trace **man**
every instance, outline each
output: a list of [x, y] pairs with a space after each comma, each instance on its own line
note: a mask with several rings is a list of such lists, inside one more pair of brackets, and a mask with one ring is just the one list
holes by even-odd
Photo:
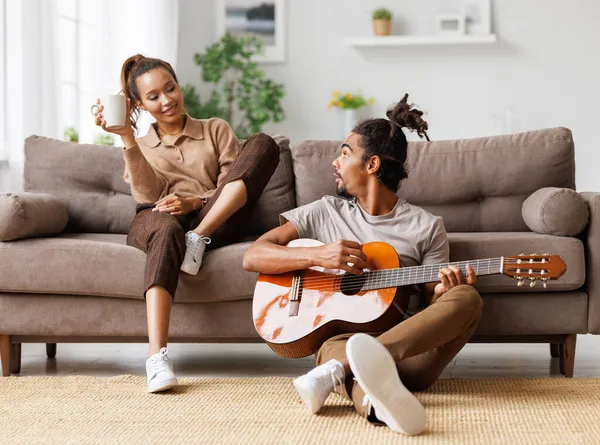
[[[383, 241], [392, 245], [398, 253], [402, 266], [445, 263], [449, 261], [448, 241], [442, 219], [395, 196], [401, 180], [408, 177], [404, 167], [407, 154], [407, 142], [402, 127], [426, 136], [427, 124], [422, 118], [423, 113], [409, 105], [406, 96], [387, 113], [389, 119], [370, 119], [357, 125], [341, 146], [341, 154], [333, 162], [337, 193], [352, 200], [327, 196], [315, 202], [282, 214], [282, 225], [259, 238], [248, 250], [244, 258], [244, 269], [252, 271], [274, 274], [316, 266], [332, 269], [342, 269], [347, 273], [362, 274], [366, 264], [361, 244], [373, 241]], [[330, 392], [338, 385], [338, 391], [352, 400], [357, 411], [370, 422], [383, 423], [396, 432], [412, 435], [421, 433], [425, 427], [425, 413], [423, 407], [410, 391], [424, 390], [434, 383], [446, 367], [471, 337], [481, 316], [482, 299], [472, 286], [476, 280], [474, 269], [467, 265], [467, 278], [458, 267], [441, 268], [438, 276], [439, 282], [425, 284], [421, 289], [426, 308], [405, 319], [388, 331], [375, 337], [364, 334], [344, 334], [331, 338], [322, 345], [316, 356], [317, 368], [293, 381], [298, 393], [313, 413], [319, 412]], [[312, 238], [327, 243], [319, 247], [301, 248], [287, 248], [287, 243], [298, 238]]]

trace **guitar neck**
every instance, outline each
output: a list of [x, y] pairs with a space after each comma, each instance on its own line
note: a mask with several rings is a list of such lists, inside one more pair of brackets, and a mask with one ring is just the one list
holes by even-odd
[[420, 284], [439, 281], [438, 276], [440, 270], [451, 265], [459, 267], [466, 278], [467, 274], [466, 264], [470, 264], [477, 276], [499, 274], [503, 274], [503, 267], [504, 257], [493, 258], [447, 263], [443, 263], [410, 267], [403, 267], [395, 269], [386, 269], [369, 272], [365, 274], [366, 278], [366, 282], [363, 286], [363, 290], [371, 290], [411, 285]]

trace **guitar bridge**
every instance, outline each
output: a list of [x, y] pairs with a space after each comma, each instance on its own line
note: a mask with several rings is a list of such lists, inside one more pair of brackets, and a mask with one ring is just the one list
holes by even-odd
[[290, 292], [289, 309], [289, 317], [297, 316], [299, 311], [299, 306], [301, 297], [303, 281], [303, 276], [301, 271], [297, 271], [292, 281], [292, 287]]

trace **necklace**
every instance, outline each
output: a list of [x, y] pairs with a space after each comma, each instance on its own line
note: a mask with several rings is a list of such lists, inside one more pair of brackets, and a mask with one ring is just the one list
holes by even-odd
[[160, 133], [164, 136], [166, 135], [171, 136], [173, 136], [178, 135], [182, 133], [185, 127], [185, 124], [178, 132], [174, 133], [170, 133], [166, 132], [159, 127], [158, 129]]
[[163, 130], [157, 125], [157, 128], [160, 133], [162, 133], [163, 136], [167, 135], [170, 136], [175, 136], [181, 134], [185, 128], [186, 120], [184, 120], [181, 128], [178, 132], [174, 133], [168, 133]]

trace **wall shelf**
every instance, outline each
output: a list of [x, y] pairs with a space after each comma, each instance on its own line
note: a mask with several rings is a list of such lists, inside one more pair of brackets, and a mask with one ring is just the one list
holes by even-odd
[[382, 36], [373, 36], [345, 39], [346, 45], [357, 47], [386, 47], [409, 46], [433, 46], [456, 45], [492, 44], [497, 42], [497, 36], [493, 34], [481, 36], [469, 35], [457, 35], [459, 36], [447, 35], [415, 36], [402, 35]]

